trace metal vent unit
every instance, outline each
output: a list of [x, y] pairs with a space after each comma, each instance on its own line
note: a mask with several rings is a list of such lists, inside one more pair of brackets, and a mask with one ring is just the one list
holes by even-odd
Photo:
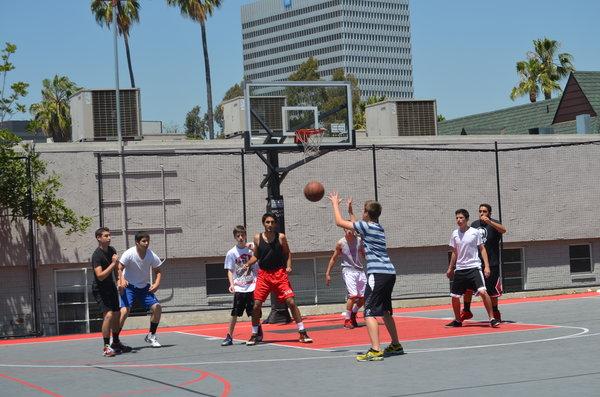
[[437, 109], [435, 100], [388, 100], [381, 102], [366, 106], [366, 122], [367, 132], [369, 136], [414, 136], [437, 135]]
[[[111, 89], [97, 89], [93, 90], [81, 90], [69, 99], [72, 122], [72, 141], [79, 141], [117, 140], [116, 111], [116, 91]], [[121, 131], [123, 139], [141, 139], [141, 125], [140, 92], [138, 88], [119, 89], [120, 103]]]

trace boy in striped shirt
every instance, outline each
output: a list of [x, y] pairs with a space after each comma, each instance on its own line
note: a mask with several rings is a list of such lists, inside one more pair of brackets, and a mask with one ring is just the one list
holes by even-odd
[[[341, 200], [337, 192], [331, 192], [328, 197], [332, 203], [335, 220], [335, 224], [341, 228], [354, 230], [362, 236], [366, 257], [366, 265], [368, 282], [365, 294], [365, 305], [364, 314], [368, 332], [371, 342], [371, 348], [365, 353], [357, 355], [357, 361], [381, 361], [386, 356], [404, 354], [403, 348], [399, 342], [396, 328], [392, 313], [392, 306], [391, 297], [396, 278], [396, 271], [387, 253], [385, 233], [383, 228], [379, 223], [379, 219], [382, 209], [381, 204], [376, 201], [370, 200], [365, 202], [361, 221], [352, 222], [344, 219], [341, 214], [340, 207]], [[391, 344], [382, 352], [379, 339], [379, 325], [376, 317], [383, 317], [384, 323], [392, 340]], [[354, 219], [351, 205], [349, 205], [348, 211]]]

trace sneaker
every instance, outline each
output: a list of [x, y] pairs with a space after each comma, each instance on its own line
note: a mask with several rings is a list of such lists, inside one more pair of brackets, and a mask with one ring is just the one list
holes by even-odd
[[103, 349], [103, 356], [108, 357], [112, 357], [116, 355], [116, 353], [109, 345], [105, 345]]
[[264, 336], [263, 332], [262, 327], [260, 324], [258, 328], [257, 338], [257, 342], [262, 342], [263, 340], [263, 336]]
[[156, 334], [148, 333], [145, 338], [145, 342], [150, 343], [153, 348], [157, 348], [161, 347], [161, 344], [158, 342]]
[[233, 344], [233, 341], [231, 335], [227, 334], [226, 338], [225, 338], [221, 344], [221, 346], [229, 346]]
[[132, 350], [133, 349], [129, 346], [125, 345], [121, 342], [115, 343], [113, 342], [110, 346], [115, 352], [116, 354], [127, 353], [131, 352]]
[[377, 351], [371, 348], [370, 350], [365, 353], [358, 354], [355, 359], [360, 362], [371, 361], [382, 361], [384, 358], [384, 353], [381, 351]]
[[461, 322], [473, 318], [473, 315], [471, 311], [467, 310], [462, 310], [460, 316]]
[[357, 322], [357, 313], [352, 312], [351, 315], [351, 319], [350, 317], [351, 322], [354, 327], [358, 327], [359, 326]]
[[401, 355], [405, 354], [402, 346], [400, 343], [396, 344], [392, 343], [389, 345], [384, 350], [384, 356]]
[[302, 343], [312, 343], [313, 341], [308, 335], [306, 331], [299, 331], [299, 342]]
[[502, 322], [501, 315], [500, 311], [496, 310], [497, 311], [493, 311], [493, 314], [494, 318], [500, 322]]
[[344, 328], [349, 329], [353, 329], [355, 327], [352, 322], [351, 319], [345, 319], [344, 324]]
[[260, 342], [258, 334], [252, 334], [250, 338], [246, 343], [247, 346], [253, 346]]
[[455, 320], [453, 320], [453, 321], [445, 325], [447, 327], [462, 327], [462, 322]]
[[490, 326], [494, 328], [495, 328], [499, 327], [500, 323], [500, 321], [494, 318], [490, 320]]

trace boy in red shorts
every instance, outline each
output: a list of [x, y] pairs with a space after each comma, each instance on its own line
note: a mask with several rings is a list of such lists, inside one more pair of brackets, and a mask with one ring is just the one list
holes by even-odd
[[258, 261], [259, 267], [254, 294], [254, 305], [252, 315], [252, 335], [245, 345], [252, 346], [261, 341], [259, 331], [260, 319], [262, 315], [262, 305], [272, 291], [277, 293], [277, 298], [287, 304], [298, 327], [300, 343], [312, 343], [312, 339], [308, 335], [304, 327], [301, 314], [294, 300], [295, 295], [289, 281], [288, 275], [292, 270], [292, 261], [291, 254], [285, 234], [276, 232], [277, 219], [273, 214], [267, 213], [262, 216], [262, 221], [265, 231], [254, 236], [254, 250], [252, 258], [245, 264], [248, 270]]

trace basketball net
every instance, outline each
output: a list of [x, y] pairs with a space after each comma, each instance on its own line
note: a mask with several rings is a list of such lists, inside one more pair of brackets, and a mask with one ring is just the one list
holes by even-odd
[[326, 129], [320, 128], [322, 129], [300, 129], [296, 131], [295, 138], [295, 143], [301, 143], [303, 147], [305, 161], [309, 157], [315, 155], [319, 153], [325, 130]]

